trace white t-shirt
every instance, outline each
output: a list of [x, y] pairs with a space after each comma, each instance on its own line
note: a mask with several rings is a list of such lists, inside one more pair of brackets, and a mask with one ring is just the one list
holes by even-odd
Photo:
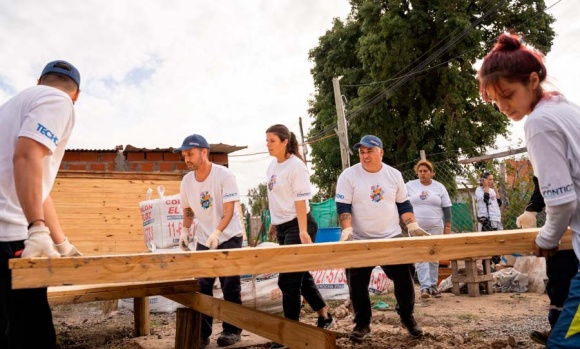
[[[492, 221], [501, 221], [501, 214], [499, 206], [497, 199], [497, 195], [494, 189], [489, 188], [489, 198], [487, 208], [484, 200], [484, 196], [485, 192], [482, 186], [477, 186], [475, 193], [477, 204], [477, 210], [478, 208], [477, 217], [488, 217]], [[489, 214], [487, 213], [489, 208]]]
[[312, 197], [311, 185], [308, 170], [306, 166], [298, 157], [292, 155], [285, 161], [279, 164], [275, 158], [269, 166], [267, 170], [267, 191], [272, 225], [279, 225], [291, 221], [297, 217], [295, 202], [306, 200], [306, 205], [307, 213], [311, 211], [308, 202]]
[[[576, 254], [580, 257], [580, 107], [568, 101], [562, 96], [555, 96], [548, 100], [541, 100], [536, 106], [533, 112], [527, 117], [524, 127], [529, 156], [535, 173], [538, 178], [541, 192], [547, 206], [555, 206], [576, 201], [576, 211], [569, 224], [573, 231], [573, 244]], [[554, 245], [557, 244], [557, 238]]]
[[[182, 181], [180, 191], [182, 208], [192, 208], [198, 224], [196, 228], [197, 239], [200, 244], [205, 245], [208, 237], [212, 234], [217, 227], [223, 216], [223, 203], [235, 201], [239, 201], [239, 192], [235, 176], [228, 168], [216, 164], [212, 164], [210, 173], [206, 179], [202, 182], [196, 181], [194, 170], [185, 175]], [[234, 205], [233, 215], [229, 223], [222, 233], [219, 238], [219, 244], [234, 237], [242, 236], [243, 230], [241, 225], [240, 214], [238, 205]]]
[[408, 199], [406, 187], [401, 172], [383, 163], [380, 171], [376, 173], [367, 172], [359, 163], [343, 171], [338, 179], [336, 190], [335, 201], [339, 203], [351, 204], [353, 235], [354, 240], [377, 239], [394, 237], [402, 233], [399, 223], [400, 219], [396, 203], [403, 203]]
[[43, 201], [47, 198], [51, 190], [61, 162], [64, 152], [75, 122], [75, 114], [72, 101], [69, 95], [55, 88], [38, 84], [21, 92], [0, 106], [0, 138], [2, 142], [0, 149], [0, 241], [14, 241], [27, 239], [27, 222], [19, 202], [15, 189], [14, 178], [13, 157], [18, 137], [24, 137], [32, 139], [49, 149], [49, 155], [43, 159], [42, 188], [42, 197]]
[[422, 229], [440, 228], [444, 228], [442, 207], [451, 207], [452, 205], [450, 198], [446, 189], [440, 182], [433, 180], [430, 185], [423, 185], [418, 179], [407, 182], [406, 186], [409, 200], [413, 207], [414, 214], [419, 225]]

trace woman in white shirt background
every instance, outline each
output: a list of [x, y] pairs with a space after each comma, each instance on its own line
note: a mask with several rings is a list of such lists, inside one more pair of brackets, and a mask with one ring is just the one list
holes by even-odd
[[[425, 230], [432, 235], [451, 234], [451, 208], [452, 204], [445, 186], [441, 183], [433, 179], [435, 173], [433, 164], [427, 160], [421, 160], [413, 167], [419, 179], [410, 181], [406, 184], [408, 195], [418, 224]], [[437, 260], [433, 262], [424, 262], [416, 263], [415, 267], [420, 285], [421, 298], [429, 298], [431, 297], [440, 298], [442, 294], [437, 290], [438, 272], [439, 264]]]
[[480, 186], [476, 189], [475, 194], [477, 203], [478, 230], [481, 231], [487, 231], [504, 230], [501, 221], [501, 216], [500, 207], [502, 204], [500, 194], [496, 187], [493, 175], [488, 172], [484, 172], [480, 179]]

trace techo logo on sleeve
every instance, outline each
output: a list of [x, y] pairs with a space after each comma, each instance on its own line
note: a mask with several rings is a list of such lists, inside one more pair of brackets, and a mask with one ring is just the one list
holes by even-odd
[[43, 135], [53, 142], [56, 145], [58, 145], [58, 138], [53, 132], [48, 129], [43, 125], [39, 123], [38, 122], [36, 131], [40, 132]]

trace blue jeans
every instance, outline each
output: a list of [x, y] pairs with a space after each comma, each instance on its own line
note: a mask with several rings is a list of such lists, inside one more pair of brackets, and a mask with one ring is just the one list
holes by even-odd
[[[431, 287], [436, 287], [438, 280], [438, 274], [439, 262], [438, 261], [434, 262], [420, 262], [415, 264], [415, 269], [417, 273], [418, 280], [420, 284], [420, 290], [428, 289]], [[443, 232], [443, 228], [439, 227], [436, 228], [424, 229], [432, 235], [441, 235]]]
[[[242, 304], [241, 295], [241, 283], [240, 276], [235, 276], [219, 277], [224, 300], [237, 304]], [[202, 313], [201, 335], [203, 339], [208, 338], [212, 332], [213, 317], [203, 314]], [[201, 293], [206, 295], [213, 296], [213, 286], [215, 281], [215, 277], [213, 278], [200, 278], [199, 280]], [[241, 248], [243, 240], [243, 237], [234, 237], [220, 244], [217, 248], [218, 250], [227, 249]], [[239, 334], [241, 333], [241, 329], [225, 322], [222, 323], [223, 332]], [[209, 250], [209, 248], [198, 243], [196, 249], [197, 250]]]
[[547, 344], [547, 348], [561, 349], [580, 348], [580, 269], [571, 281], [568, 297], [564, 304], [564, 306], [558, 320], [552, 330]]

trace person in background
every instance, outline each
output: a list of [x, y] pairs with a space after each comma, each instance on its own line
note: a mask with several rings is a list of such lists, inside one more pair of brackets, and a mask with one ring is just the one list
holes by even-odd
[[[579, 262], [574, 251], [575, 250], [562, 250], [546, 258], [546, 273], [548, 278], [548, 282], [546, 286], [546, 291], [550, 300], [548, 319], [550, 326], [550, 331], [543, 331], [535, 330], [530, 333], [530, 338], [540, 344], [546, 345], [551, 331], [559, 317], [563, 306], [567, 298], [572, 278], [577, 274]], [[542, 211], [545, 206], [545, 202], [541, 194], [537, 177], [533, 176], [534, 190], [530, 200], [524, 211], [516, 220], [516, 225], [520, 228], [535, 228], [537, 225], [537, 214]]]
[[8, 259], [17, 257], [28, 258], [44, 256], [54, 258], [62, 256], [78, 256], [82, 255], [68, 240], [64, 234], [51, 198], [49, 194], [53, 185], [75, 122], [74, 104], [80, 95], [80, 73], [73, 65], [65, 61], [59, 60], [48, 63], [43, 70], [36, 86], [24, 90], [0, 106], [0, 132], [3, 143], [0, 149], [0, 284], [0, 348], [58, 348], [51, 310], [48, 303], [46, 288], [13, 290], [11, 286], [11, 272], [8, 266]]
[[[181, 147], [175, 149], [174, 152], [181, 152], [186, 164], [191, 171], [185, 175], [181, 183], [180, 193], [184, 216], [182, 231], [180, 235], [180, 247], [184, 250], [188, 250], [190, 234], [195, 231], [197, 238], [196, 251], [242, 248], [243, 230], [240, 219], [240, 213], [236, 204], [239, 199], [239, 191], [234, 174], [226, 167], [211, 163], [209, 159], [210, 146], [204, 137], [195, 133], [185, 138]], [[237, 304], [242, 304], [241, 295], [241, 283], [240, 276], [219, 277], [223, 293], [224, 300]], [[222, 325], [223, 330], [217, 339], [217, 343], [220, 347], [232, 345], [240, 340], [241, 329], [224, 321]], [[205, 348], [209, 343], [212, 330], [213, 317], [203, 314], [201, 328], [201, 347]], [[199, 279], [201, 293], [206, 295], [213, 296], [214, 277]], [[195, 217], [196, 225], [192, 227]]]
[[[580, 256], [580, 169], [580, 107], [569, 101], [561, 93], [544, 90], [543, 83], [547, 76], [547, 70], [541, 53], [525, 45], [519, 36], [512, 34], [501, 34], [493, 49], [484, 59], [478, 74], [481, 95], [484, 100], [496, 104], [500, 112], [515, 122], [526, 119], [524, 126], [525, 138], [530, 161], [538, 178], [539, 187], [546, 206], [546, 220], [535, 240], [535, 256], [551, 257], [558, 251], [559, 241], [569, 226], [573, 233], [573, 245], [576, 256]], [[568, 295], [561, 313], [550, 334], [547, 345], [550, 348], [580, 348], [580, 275], [578, 271], [571, 281]]]
[[[299, 153], [298, 143], [295, 134], [283, 125], [277, 124], [267, 128], [266, 135], [268, 152], [274, 158], [267, 170], [267, 192], [272, 225], [275, 229], [278, 242], [282, 246], [298, 244], [311, 244], [315, 239], [318, 227], [311, 213], [308, 200], [312, 198], [311, 186], [308, 170]], [[283, 296], [283, 309], [285, 318], [299, 321], [301, 306], [301, 295], [313, 309], [318, 313], [317, 327], [325, 329], [331, 328], [334, 322], [310, 272], [302, 272], [280, 273], [278, 283]], [[273, 343], [271, 348], [284, 348], [281, 344]]]
[[478, 231], [488, 231], [503, 230], [503, 226], [501, 222], [501, 215], [500, 208], [502, 204], [500, 193], [496, 189], [493, 175], [488, 172], [484, 172], [480, 179], [480, 186], [476, 189], [475, 193], [477, 204], [478, 214], [477, 212], [479, 222], [478, 227]]
[[[400, 218], [406, 225], [410, 236], [430, 235], [419, 226], [413, 212], [413, 207], [409, 201], [403, 177], [399, 171], [383, 163], [383, 145], [381, 140], [373, 135], [366, 135], [353, 147], [359, 154], [360, 163], [345, 169], [338, 178], [335, 199], [342, 231], [340, 241], [368, 240], [398, 238], [403, 236], [399, 222]], [[349, 337], [355, 344], [365, 340], [370, 333], [370, 325], [372, 313], [368, 287], [374, 266], [358, 268], [347, 268], [345, 272], [349, 289], [349, 293], [355, 315], [354, 320], [355, 326]], [[411, 264], [381, 266], [388, 278], [393, 281], [397, 304], [396, 309], [402, 323], [412, 338], [422, 338], [423, 331], [414, 318], [415, 292]]]
[[[412, 206], [418, 224], [426, 231], [432, 235], [451, 234], [451, 208], [452, 204], [448, 193], [444, 185], [433, 179], [435, 173], [433, 164], [427, 160], [421, 160], [413, 167], [419, 179], [409, 181], [406, 185], [409, 200]], [[441, 295], [437, 288], [439, 263], [435, 262], [421, 262], [415, 264], [415, 268], [420, 285], [420, 290], [421, 298], [429, 298], [432, 296], [439, 299]]]

